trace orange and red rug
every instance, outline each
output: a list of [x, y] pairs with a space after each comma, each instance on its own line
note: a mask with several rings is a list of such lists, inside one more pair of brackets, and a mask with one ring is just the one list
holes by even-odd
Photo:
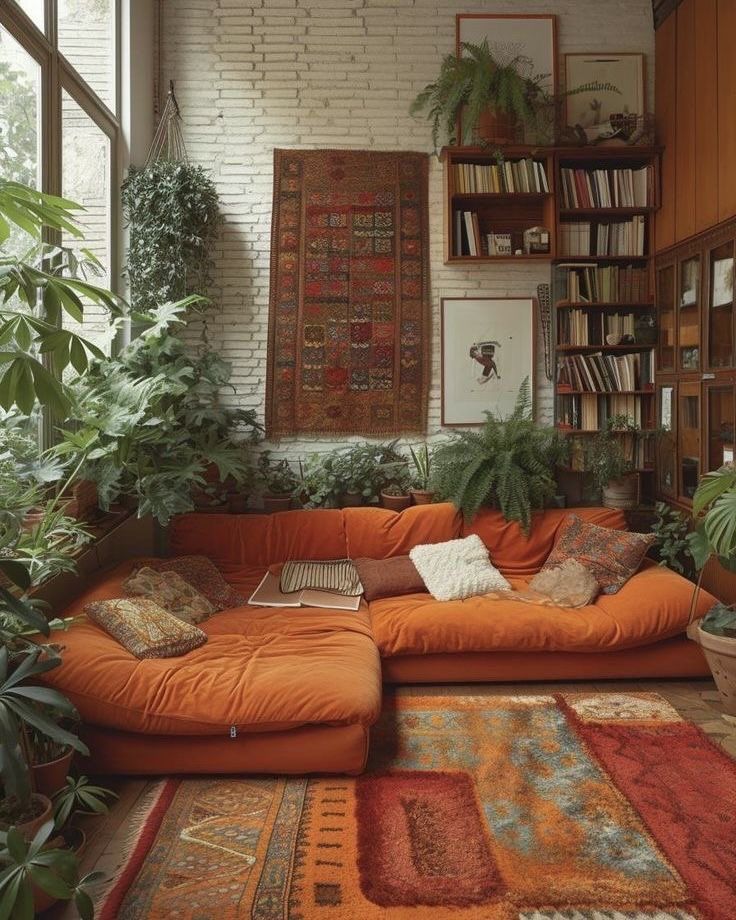
[[564, 694], [552, 696], [478, 697], [399, 697], [388, 701], [374, 732], [369, 770], [358, 778], [205, 778], [165, 781], [143, 821], [137, 843], [97, 916], [102, 920], [156, 918], [285, 920], [732, 920], [736, 915], [736, 764], [656, 693]]

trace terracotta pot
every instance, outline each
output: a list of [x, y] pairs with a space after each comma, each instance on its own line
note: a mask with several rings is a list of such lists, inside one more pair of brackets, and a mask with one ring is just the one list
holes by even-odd
[[383, 508], [394, 511], [399, 512], [407, 508], [411, 505], [411, 495], [397, 495], [381, 492], [380, 497], [380, 503]]
[[703, 651], [722, 699], [724, 710], [729, 715], [736, 716], [736, 639], [722, 636], [716, 636], [701, 629], [696, 623], [688, 629], [688, 636], [699, 643]]
[[415, 489], [411, 489], [410, 494], [413, 504], [418, 505], [424, 505], [433, 503], [435, 495], [433, 491]]
[[265, 493], [263, 499], [264, 513], [269, 514], [291, 510], [292, 497], [290, 493], [284, 493], [280, 494], [272, 493]]
[[[71, 849], [78, 858], [86, 846], [86, 836], [81, 829], [74, 827], [63, 828], [58, 837], [52, 839], [48, 844], [58, 848]], [[34, 913], [39, 914], [56, 904], [58, 900], [33, 884], [32, 887], [34, 907]]]
[[71, 747], [62, 755], [53, 761], [32, 765], [31, 769], [34, 779], [34, 784], [36, 791], [46, 796], [51, 797], [65, 785], [66, 778], [69, 774], [74, 752]]
[[623, 510], [632, 510], [638, 506], [638, 477], [635, 473], [624, 476], [619, 479], [609, 481], [608, 485], [602, 490], [603, 499], [602, 503], [604, 507]]
[[362, 493], [358, 492], [345, 492], [340, 497], [339, 503], [341, 507], [355, 507], [362, 506], [364, 502]]
[[515, 143], [517, 134], [517, 123], [515, 117], [507, 113], [495, 111], [486, 107], [481, 114], [476, 129], [477, 140], [493, 144], [501, 145]]
[[38, 803], [39, 813], [36, 817], [30, 820], [16, 826], [26, 841], [31, 841], [41, 826], [51, 819], [53, 811], [53, 805], [51, 801], [47, 796], [40, 793], [32, 793], [32, 799]]
[[45, 510], [38, 508], [33, 508], [25, 513], [21, 526], [23, 530], [27, 532], [32, 532], [34, 528], [38, 526], [44, 520]]
[[98, 508], [98, 494], [96, 482], [82, 479], [72, 484], [71, 488], [63, 493], [60, 503], [63, 507], [66, 514], [79, 520], [86, 520], [93, 516]]

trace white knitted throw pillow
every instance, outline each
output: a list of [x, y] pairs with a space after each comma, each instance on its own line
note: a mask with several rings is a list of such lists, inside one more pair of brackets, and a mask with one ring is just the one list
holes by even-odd
[[427, 589], [437, 600], [446, 601], [481, 595], [494, 591], [510, 589], [510, 584], [490, 562], [488, 550], [478, 535], [472, 535], [462, 539], [457, 539], [441, 543], [415, 546], [409, 553], [411, 559], [425, 583]]

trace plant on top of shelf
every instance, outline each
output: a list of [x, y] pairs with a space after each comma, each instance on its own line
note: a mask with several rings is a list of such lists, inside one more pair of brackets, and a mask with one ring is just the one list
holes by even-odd
[[613, 84], [589, 83], [552, 96], [543, 85], [549, 75], [532, 75], [532, 60], [520, 54], [504, 64], [497, 60], [490, 48], [486, 38], [480, 44], [462, 43], [460, 53], [444, 55], [437, 78], [423, 89], [411, 103], [410, 114], [416, 115], [426, 110], [428, 119], [432, 124], [432, 138], [435, 149], [439, 148], [441, 136], [445, 134], [450, 144], [458, 143], [456, 129], [458, 118], [462, 115], [462, 135], [458, 141], [466, 146], [478, 138], [484, 119], [489, 117], [497, 121], [495, 143], [510, 143], [521, 128], [536, 143], [552, 143], [554, 139], [556, 109], [560, 98], [577, 93], [595, 91], [620, 92]]
[[[602, 504], [606, 507], [621, 509], [631, 509], [637, 506], [638, 478], [633, 457], [638, 439], [642, 437], [656, 437], [658, 432], [648, 431], [643, 436], [639, 425], [628, 415], [620, 413], [608, 418], [605, 428], [589, 441], [586, 452], [585, 465], [595, 496], [602, 496]], [[627, 450], [627, 435], [632, 447]]]
[[555, 428], [537, 425], [532, 416], [529, 382], [527, 378], [520, 388], [513, 411], [505, 418], [486, 411], [486, 420], [479, 431], [465, 431], [454, 433], [449, 440], [439, 445], [434, 452], [432, 482], [440, 498], [451, 500], [463, 513], [466, 520], [472, 520], [483, 505], [490, 505], [499, 509], [506, 520], [518, 522], [526, 534], [531, 528], [533, 510], [541, 508], [556, 492], [555, 469], [567, 454], [565, 440]]

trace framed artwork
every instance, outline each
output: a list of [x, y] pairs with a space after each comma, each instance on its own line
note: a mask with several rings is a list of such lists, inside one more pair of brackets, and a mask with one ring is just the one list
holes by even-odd
[[712, 261], [712, 268], [713, 275], [712, 282], [711, 306], [716, 307], [730, 305], [733, 303], [734, 295], [734, 261], [733, 256]]
[[461, 43], [468, 42], [479, 45], [486, 38], [494, 58], [504, 66], [519, 56], [529, 60], [526, 70], [522, 67], [517, 68], [527, 77], [539, 76], [545, 78], [540, 82], [543, 88], [552, 94], [557, 88], [556, 21], [555, 15], [519, 14], [495, 14], [477, 13], [473, 14], [456, 14], [456, 50], [459, 55]]
[[484, 412], [489, 410], [501, 415], [507, 415], [513, 410], [521, 383], [528, 377], [533, 395], [536, 358], [537, 303], [534, 298], [464, 298], [443, 298], [441, 304], [442, 424], [449, 426], [476, 425], [485, 421]]
[[566, 96], [566, 122], [568, 126], [580, 125], [590, 138], [597, 136], [600, 128], [608, 123], [612, 115], [642, 115], [646, 112], [645, 55], [637, 53], [575, 53], [565, 55], [565, 88], [570, 90], [590, 82], [609, 83], [615, 86], [619, 92], [587, 92]]

